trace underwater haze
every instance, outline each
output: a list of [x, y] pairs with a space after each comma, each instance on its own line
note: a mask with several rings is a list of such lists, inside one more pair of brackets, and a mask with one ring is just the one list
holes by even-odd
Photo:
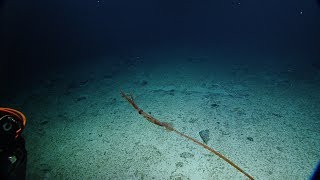
[[[320, 157], [320, 0], [272, 0], [266, 1], [244, 0], [142, 0], [138, 1], [120, 0], [70, 0], [40, 1], [9, 0], [0, 3], [0, 74], [3, 81], [0, 87], [0, 107], [10, 107], [21, 111], [27, 116], [27, 123], [23, 135], [28, 153], [27, 172], [26, 179], [181, 179], [185, 180], [228, 179], [247, 179], [246, 175], [215, 154], [187, 139], [177, 131], [195, 139], [225, 156], [255, 179], [309, 179]], [[166, 124], [165, 128], [149, 122], [143, 112]], [[128, 103], [120, 91], [132, 98], [141, 111]]]

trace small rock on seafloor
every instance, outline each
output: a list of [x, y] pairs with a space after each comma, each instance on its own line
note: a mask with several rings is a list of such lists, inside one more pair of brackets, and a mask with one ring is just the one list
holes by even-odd
[[199, 134], [204, 143], [207, 144], [207, 143], [210, 139], [209, 136], [209, 130], [207, 129], [205, 130], [203, 130], [199, 132]]

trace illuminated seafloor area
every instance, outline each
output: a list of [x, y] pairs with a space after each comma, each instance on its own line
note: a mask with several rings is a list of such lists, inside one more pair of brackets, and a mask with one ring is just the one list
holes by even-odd
[[[209, 140], [206, 144], [224, 155], [257, 179], [303, 179], [309, 176], [320, 156], [319, 115], [320, 103], [320, 73], [315, 67], [303, 67], [286, 63], [281, 64], [235, 63], [225, 57], [202, 54], [187, 55], [180, 53], [173, 54], [153, 53], [115, 60], [116, 57], [101, 57], [100, 63], [92, 64], [77, 64], [71, 72], [67, 69], [52, 74], [48, 78], [19, 96], [13, 106], [22, 107], [28, 118], [27, 127], [24, 134], [27, 142], [28, 158], [28, 179], [247, 179], [243, 175], [221, 159], [199, 146], [177, 135], [147, 121], [136, 112], [120, 95], [120, 90], [131, 94], [136, 102], [142, 109], [161, 121], [170, 123], [178, 130], [202, 142], [198, 132], [209, 129]], [[108, 59], [113, 61], [103, 61]]]

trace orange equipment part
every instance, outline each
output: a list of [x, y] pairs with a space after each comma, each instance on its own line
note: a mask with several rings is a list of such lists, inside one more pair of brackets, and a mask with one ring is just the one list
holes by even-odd
[[15, 138], [18, 138], [22, 132], [25, 127], [26, 123], [26, 118], [24, 114], [17, 110], [9, 108], [4, 108], [0, 107], [0, 112], [3, 112], [12, 116], [15, 117], [16, 120], [20, 121], [21, 125], [22, 125], [21, 128], [20, 128], [16, 131], [16, 135]]

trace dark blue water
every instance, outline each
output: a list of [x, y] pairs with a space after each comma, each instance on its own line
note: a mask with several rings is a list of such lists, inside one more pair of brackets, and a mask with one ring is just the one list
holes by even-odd
[[1, 41], [3, 53], [1, 53], [2, 71], [3, 76], [13, 85], [26, 77], [29, 79], [59, 67], [72, 65], [81, 59], [91, 59], [103, 55], [115, 55], [124, 56], [147, 51], [157, 48], [168, 47], [173, 51], [182, 47], [201, 49], [228, 54], [257, 54], [261, 56], [268, 55], [293, 55], [298, 58], [292, 61], [303, 61], [310, 64], [314, 63], [319, 69], [320, 25], [320, 7], [316, 0], [311, 1], [293, 0], [280, 1], [272, 0], [259, 2], [250, 0], [231, 0], [199, 1], [185, 0], [171, 1], [167, 0], [137, 1], [109, 1], [105, 0], [95, 1], [82, 0], [78, 1], [73, 0], [69, 1], [58, 0], [54, 1], [42, 1], [38, 0], [28, 1], [16, 0], [18, 1], [4, 1], [1, 5]]

